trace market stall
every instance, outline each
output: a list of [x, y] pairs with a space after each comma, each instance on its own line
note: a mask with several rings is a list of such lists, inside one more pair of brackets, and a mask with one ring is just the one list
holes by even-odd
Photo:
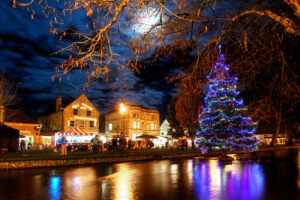
[[56, 144], [57, 144], [61, 143], [59, 142], [62, 137], [65, 136], [69, 144], [87, 143], [90, 143], [92, 138], [94, 137], [94, 134], [92, 133], [88, 133], [78, 128], [73, 128], [65, 132], [60, 132], [55, 134], [55, 140]]

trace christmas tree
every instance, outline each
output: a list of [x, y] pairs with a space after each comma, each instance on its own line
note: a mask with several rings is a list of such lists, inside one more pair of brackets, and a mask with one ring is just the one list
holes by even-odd
[[205, 101], [203, 111], [199, 116], [199, 120], [201, 128], [201, 132], [198, 133], [198, 140], [197, 142], [201, 150], [206, 150], [210, 149], [217, 150], [252, 150], [256, 148], [259, 141], [256, 137], [253, 136], [256, 130], [256, 123], [252, 121], [248, 113], [248, 107], [245, 106], [242, 99], [238, 99], [239, 91], [237, 91], [237, 86], [238, 78], [235, 76], [231, 76], [229, 72], [229, 65], [225, 64], [225, 59], [224, 55], [220, 53], [219, 58], [211, 72], [207, 77], [209, 81], [208, 93], [204, 100]]

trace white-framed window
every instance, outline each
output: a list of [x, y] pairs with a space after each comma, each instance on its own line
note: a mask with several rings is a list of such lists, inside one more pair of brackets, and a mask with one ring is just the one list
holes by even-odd
[[84, 128], [85, 126], [85, 121], [84, 120], [80, 120], [80, 128]]
[[94, 128], [94, 121], [90, 121], [90, 128]]
[[137, 128], [140, 129], [140, 122], [137, 122]]
[[133, 128], [136, 129], [137, 127], [137, 125], [136, 121], [133, 121]]
[[109, 123], [109, 130], [112, 130], [112, 123]]
[[75, 125], [75, 121], [71, 120], [73, 121], [69, 121], [69, 125], [70, 127], [74, 127]]

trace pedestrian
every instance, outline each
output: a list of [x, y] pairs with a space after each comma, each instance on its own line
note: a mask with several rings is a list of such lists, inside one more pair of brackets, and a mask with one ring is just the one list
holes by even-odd
[[25, 140], [21, 140], [20, 146], [22, 151], [25, 150]]
[[60, 141], [61, 147], [61, 155], [67, 155], [67, 146], [68, 142], [66, 136], [63, 136]]
[[96, 153], [97, 153], [99, 148], [100, 140], [98, 135], [97, 135], [92, 139], [91, 143], [92, 141], [93, 148], [93, 152]]
[[187, 150], [188, 144], [187, 140], [185, 138], [184, 143], [185, 150]]
[[165, 144], [165, 148], [167, 149], [169, 145], [169, 140], [167, 140]]
[[27, 146], [27, 150], [29, 150], [30, 151], [32, 147], [32, 146], [31, 142], [28, 142]]
[[128, 141], [128, 150], [130, 151], [132, 143], [130, 139]]

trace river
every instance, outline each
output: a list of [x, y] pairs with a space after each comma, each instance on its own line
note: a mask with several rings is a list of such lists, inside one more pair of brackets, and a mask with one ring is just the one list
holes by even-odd
[[53, 200], [66, 199], [70, 200], [109, 199], [123, 200], [132, 199], [150, 200], [171, 199], [209, 199], [247, 200], [266, 199], [270, 200], [279, 199], [284, 199], [288, 200], [299, 199], [300, 179], [300, 154], [298, 149], [290, 150], [276, 151], [271, 158], [263, 162], [235, 161], [231, 164], [225, 164], [215, 160], [202, 161], [195, 159], [186, 159], [164, 160], [142, 162], [109, 164], [102, 164], [90, 166], [54, 168], [31, 169], [4, 171], [0, 172], [0, 199], [15, 200], [36, 200]]

